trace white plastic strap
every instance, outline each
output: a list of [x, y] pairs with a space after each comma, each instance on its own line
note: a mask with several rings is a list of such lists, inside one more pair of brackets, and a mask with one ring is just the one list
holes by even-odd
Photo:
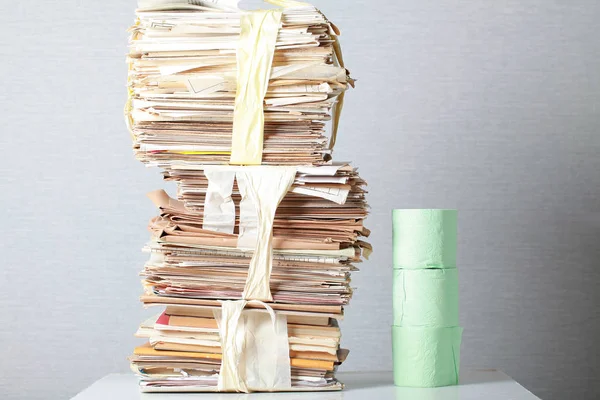
[[[285, 315], [278, 314], [269, 306], [261, 301], [253, 300], [239, 300], [237, 301], [223, 301], [221, 310], [215, 310], [214, 315], [219, 327], [222, 352], [222, 360], [218, 383], [218, 390], [240, 392], [286, 390], [291, 388], [291, 377], [287, 328], [287, 319]], [[266, 309], [267, 313], [257, 310], [243, 310], [247, 304], [260, 305]]]
[[[293, 183], [296, 173], [296, 167], [253, 166], [237, 169], [236, 177], [242, 198], [240, 220], [240, 236], [238, 240], [238, 247], [249, 246], [254, 241], [254, 251], [249, 268], [245, 288], [242, 295], [243, 299], [252, 299], [273, 302], [269, 284], [272, 267], [272, 253], [273, 221], [277, 207]], [[256, 215], [257, 231], [248, 228]], [[248, 201], [254, 206], [255, 212], [252, 216], [248, 203]]]
[[235, 170], [224, 169], [219, 166], [204, 166], [204, 174], [208, 180], [208, 185], [204, 203], [203, 220], [203, 229], [233, 234], [234, 230], [236, 218], [235, 213], [235, 205], [231, 197], [232, 193], [235, 176]]

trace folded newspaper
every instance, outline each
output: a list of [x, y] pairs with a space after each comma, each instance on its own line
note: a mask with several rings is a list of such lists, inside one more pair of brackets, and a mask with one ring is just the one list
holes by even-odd
[[145, 392], [227, 392], [341, 390], [344, 385], [335, 379], [336, 368], [347, 358], [348, 350], [341, 348], [339, 321], [352, 295], [350, 275], [372, 250], [364, 239], [370, 234], [363, 222], [367, 215], [366, 183], [351, 164], [331, 161], [345, 90], [354, 83], [343, 63], [336, 27], [312, 5], [296, 1], [270, 0], [278, 8], [255, 11], [240, 10], [236, 0], [175, 1], [139, 0], [136, 23], [130, 28], [128, 89], [129, 95], [125, 111], [136, 157], [146, 165], [161, 167], [165, 181], [176, 182], [176, 199], [160, 189], [148, 195], [159, 211], [148, 225], [151, 237], [144, 249], [150, 256], [142, 271], [144, 293], [140, 299], [146, 307], [160, 307], [160, 314], [142, 323], [136, 335], [149, 340], [131, 355], [131, 368], [140, 376], [140, 389]]

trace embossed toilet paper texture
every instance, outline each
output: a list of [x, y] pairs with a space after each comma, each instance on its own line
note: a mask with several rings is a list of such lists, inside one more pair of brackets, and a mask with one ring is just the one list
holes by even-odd
[[393, 268], [408, 269], [441, 268], [456, 268], [457, 220], [457, 210], [417, 209], [396, 209], [392, 211], [393, 227]]
[[392, 326], [393, 347], [394, 381], [397, 386], [418, 387], [438, 387], [458, 384], [460, 361], [460, 347], [463, 329], [459, 327], [437, 328], [421, 328]]
[[394, 277], [393, 284], [393, 324], [399, 326], [430, 327], [447, 327], [458, 326], [458, 278], [457, 269], [451, 269], [393, 270]]

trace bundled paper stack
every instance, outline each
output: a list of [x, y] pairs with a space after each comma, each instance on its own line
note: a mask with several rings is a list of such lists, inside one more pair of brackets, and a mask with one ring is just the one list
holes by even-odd
[[[151, 165], [166, 166], [183, 163], [215, 164], [238, 163], [240, 152], [232, 154], [232, 134], [249, 135], [248, 129], [252, 122], [245, 121], [259, 108], [264, 122], [261, 126], [261, 138], [250, 144], [263, 158], [254, 159], [255, 164], [290, 165], [321, 164], [330, 159], [345, 89], [352, 81], [342, 63], [337, 37], [338, 31], [317, 9], [305, 3], [285, 1], [272, 1], [288, 7], [277, 17], [269, 13], [264, 19], [247, 22], [259, 13], [248, 13], [237, 9], [235, 1], [189, 1], [204, 6], [171, 3], [161, 6], [159, 1], [141, 1], [140, 6], [155, 4], [155, 7], [137, 9], [137, 22], [131, 29], [129, 86], [132, 97], [129, 106], [131, 127], [135, 138], [136, 158]], [[333, 113], [333, 136], [328, 149], [324, 123], [331, 119]], [[244, 96], [253, 97], [253, 90], [264, 98], [264, 103], [244, 103]]]
[[[151, 255], [142, 272], [145, 291], [141, 299], [145, 306], [164, 306], [164, 312], [142, 323], [136, 335], [149, 339], [147, 344], [136, 348], [131, 359], [132, 368], [139, 376], [142, 391], [272, 391], [341, 390], [342, 384], [335, 379], [335, 371], [349, 353], [340, 347], [339, 321], [352, 295], [349, 276], [371, 247], [360, 238], [370, 235], [362, 223], [367, 214], [365, 183], [350, 164], [330, 161], [344, 91], [352, 81], [342, 63], [336, 29], [314, 6], [294, 1], [271, 0], [283, 9], [250, 12], [237, 9], [235, 1], [154, 2], [141, 0], [136, 24], [131, 28], [129, 63], [129, 101], [125, 108], [137, 158], [149, 165], [162, 167], [165, 180], [177, 183], [177, 200], [161, 190], [148, 194], [160, 212], [149, 224], [151, 239], [145, 248]], [[332, 133], [328, 147], [324, 124], [331, 120]]]

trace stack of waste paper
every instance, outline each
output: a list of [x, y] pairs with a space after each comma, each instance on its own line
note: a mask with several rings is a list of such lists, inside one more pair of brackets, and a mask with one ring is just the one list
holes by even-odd
[[151, 239], [144, 249], [150, 256], [141, 273], [145, 290], [141, 298], [144, 306], [159, 306], [164, 312], [142, 323], [136, 335], [149, 341], [135, 350], [130, 363], [140, 378], [141, 391], [193, 392], [210, 391], [301, 391], [342, 389], [343, 385], [335, 379], [335, 368], [344, 361], [349, 351], [341, 348], [339, 321], [352, 295], [350, 274], [372, 248], [363, 240], [370, 232], [362, 223], [367, 215], [365, 183], [349, 163], [331, 161], [344, 92], [353, 82], [343, 65], [336, 28], [312, 5], [293, 1], [271, 0], [281, 8], [258, 11], [239, 10], [236, 1], [146, 1], [140, 1], [135, 25], [130, 29], [127, 120], [133, 139], [135, 156], [147, 165], [161, 167], [165, 180], [177, 184], [175, 199], [161, 189], [148, 195], [159, 211], [149, 224]]

